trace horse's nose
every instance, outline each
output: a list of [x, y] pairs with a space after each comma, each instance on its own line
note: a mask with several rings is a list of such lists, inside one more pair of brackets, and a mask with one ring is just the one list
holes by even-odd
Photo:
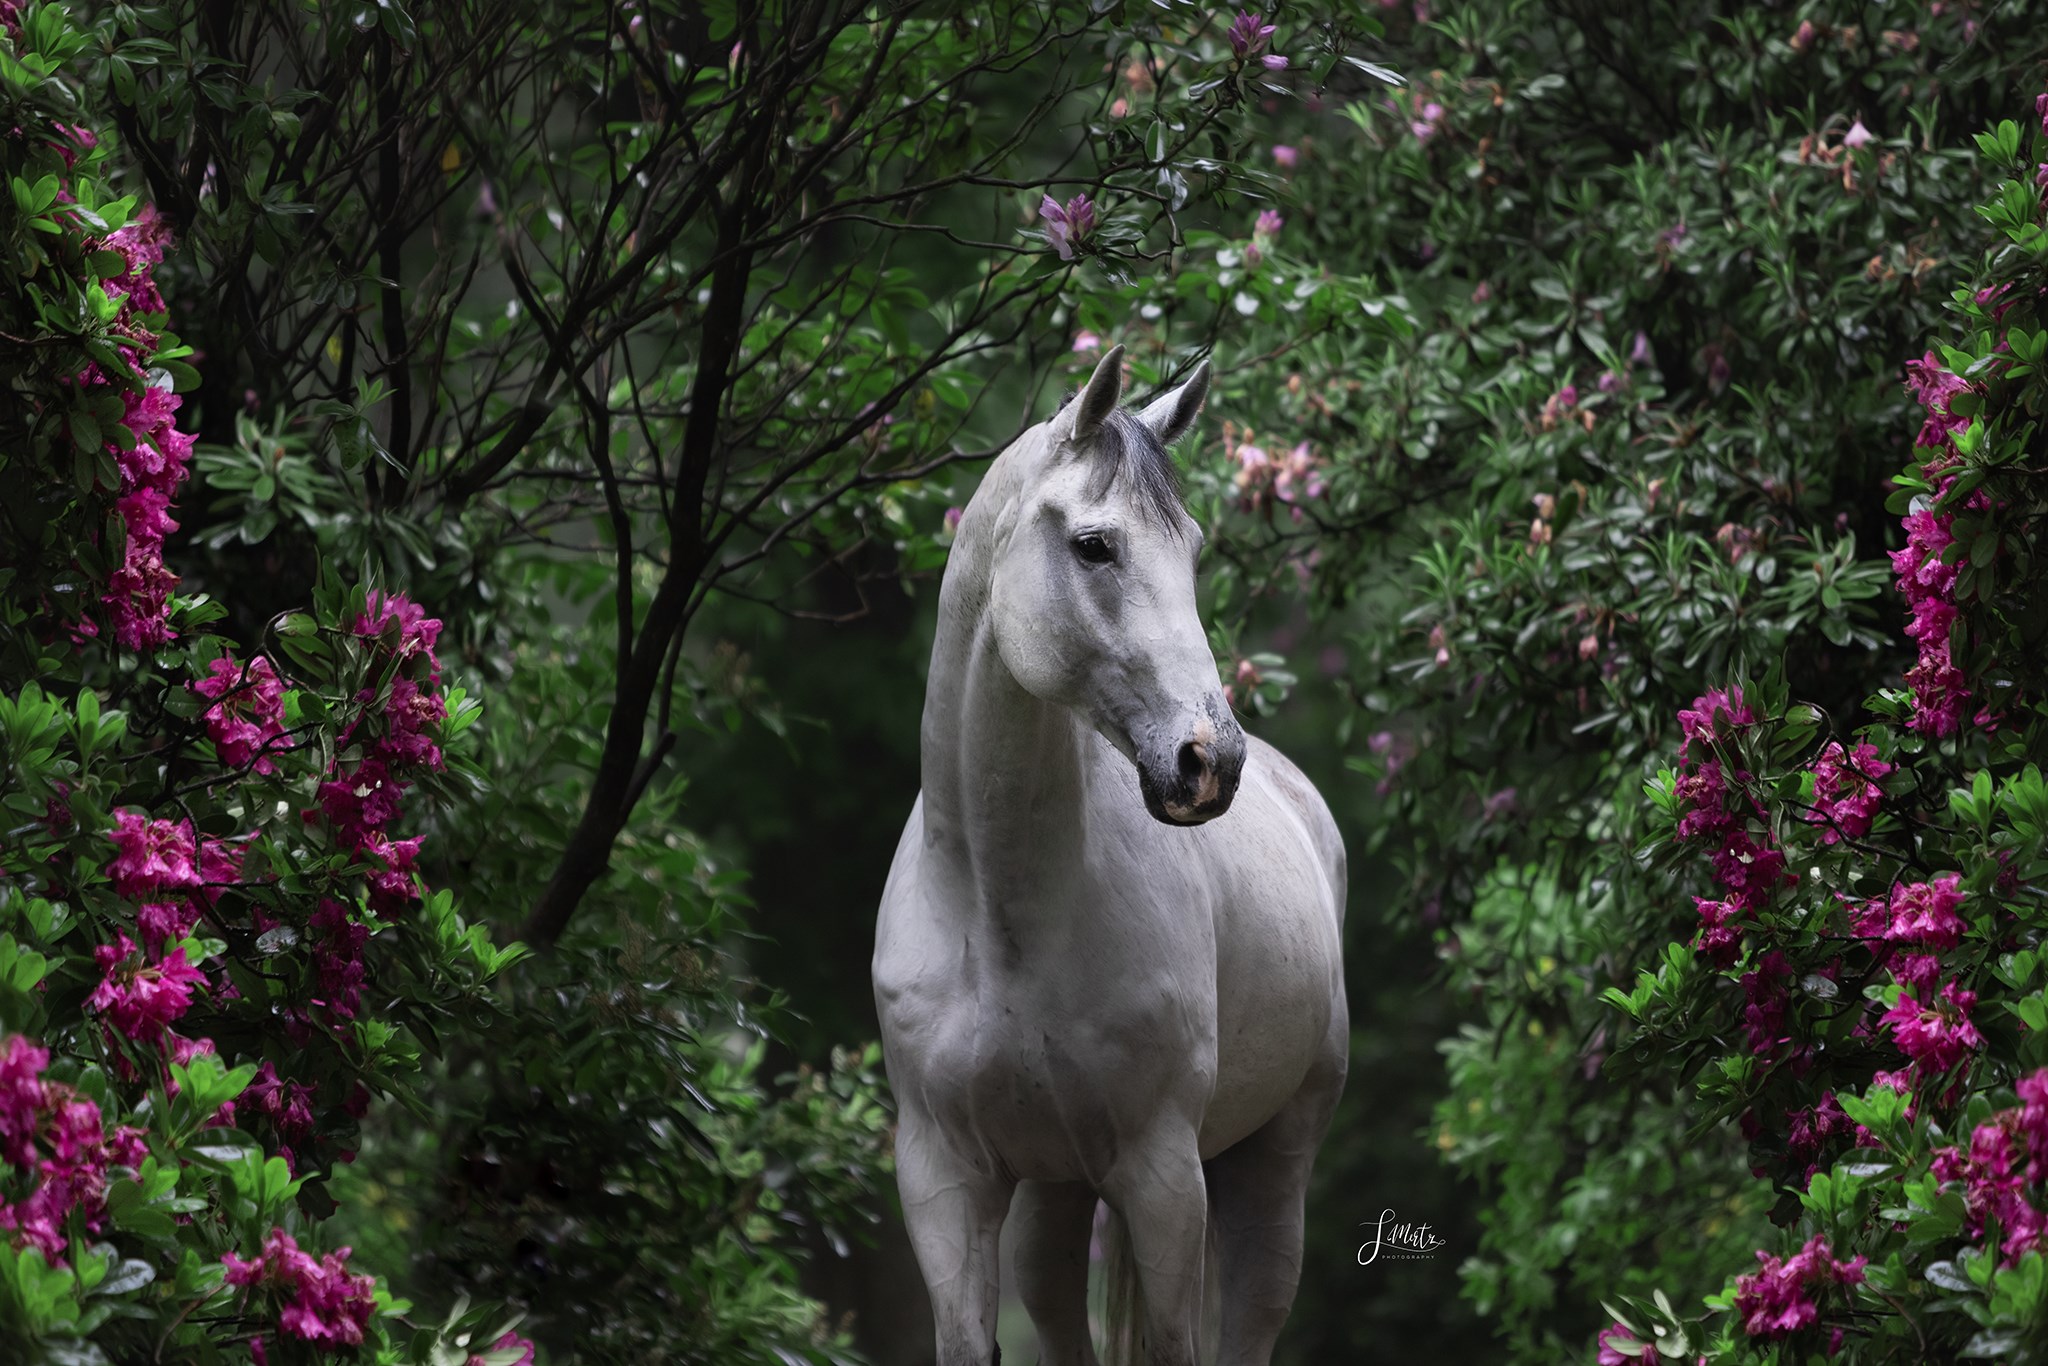
[[1195, 726], [1195, 732], [1173, 751], [1173, 767], [1163, 783], [1144, 782], [1149, 807], [1157, 818], [1173, 824], [1198, 824], [1221, 815], [1229, 808], [1237, 788], [1245, 751], [1244, 735], [1233, 719], [1225, 717], [1220, 724], [1206, 716]]

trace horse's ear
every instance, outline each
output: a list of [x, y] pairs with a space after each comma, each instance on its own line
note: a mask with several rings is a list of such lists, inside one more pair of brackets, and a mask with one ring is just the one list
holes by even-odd
[[1188, 430], [1197, 416], [1209, 389], [1211, 372], [1209, 361], [1205, 358], [1183, 384], [1152, 402], [1140, 414], [1141, 419], [1154, 433], [1163, 445], [1170, 445]]
[[1071, 417], [1065, 436], [1069, 441], [1080, 442], [1089, 439], [1116, 408], [1121, 397], [1123, 345], [1111, 346], [1101, 358], [1082, 394], [1069, 406]]

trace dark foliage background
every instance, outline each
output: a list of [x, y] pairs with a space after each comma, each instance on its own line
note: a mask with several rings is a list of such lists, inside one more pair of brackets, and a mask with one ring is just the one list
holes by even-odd
[[[384, 584], [441, 618], [440, 659], [482, 709], [418, 823], [424, 880], [533, 955], [479, 984], [459, 1019], [422, 1016], [412, 1102], [373, 1105], [303, 1214], [435, 1324], [459, 1295], [520, 1308], [543, 1360], [929, 1361], [922, 1295], [895, 1222], [888, 1105], [867, 981], [875, 898], [917, 783], [917, 719], [947, 525], [986, 461], [1123, 341], [1140, 392], [1213, 355], [1220, 379], [1200, 429], [1176, 454], [1208, 543], [1202, 587], [1220, 667], [1248, 724], [1297, 758], [1330, 800], [1351, 850], [1352, 1087], [1319, 1164], [1303, 1287], [1282, 1355], [1294, 1363], [1441, 1353], [1530, 1362], [1594, 1357], [1618, 1296], [1695, 1316], [1800, 1207], [1707, 1066], [1746, 1005], [1732, 978], [1650, 1027], [1603, 995], [1693, 936], [1701, 870], [1650, 856], [1670, 815], [1644, 788], [1674, 758], [1681, 710], [1710, 689], [1767, 675], [1846, 741], [1915, 659], [1884, 554], [1902, 543], [1891, 487], [1925, 415], [1899, 380], [1936, 339], [1993, 333], [1954, 306], [1986, 282], [2025, 280], [1977, 209], [2010, 176], [2025, 199], [2044, 50], [2038, 4], [1324, 0], [1274, 7], [1272, 34], [1233, 46], [1234, 13], [1183, 4], [437, 3], [327, 6], [73, 3], [67, 44], [41, 83], [0, 67], [17, 125], [90, 122], [108, 186], [154, 204], [175, 243], [154, 273], [190, 355], [180, 423], [199, 440], [165, 551], [191, 656], [106, 650], [51, 685], [62, 702], [174, 692], [200, 654], [272, 648], [281, 614]], [[45, 337], [71, 328], [22, 284], [37, 213], [17, 195], [0, 217], [12, 253], [0, 361], [24, 417], [0, 415], [7, 474], [61, 507], [37, 554], [10, 557], [9, 641], [28, 638], [75, 565], [96, 583], [114, 482], [75, 479]], [[1437, 1260], [1358, 1267], [1359, 1228], [1390, 1206], [1449, 1240]], [[1796, 1358], [1738, 1334], [1718, 1315], [1715, 1360]], [[1092, 223], [1062, 244], [1044, 207], [1087, 195]], [[54, 152], [17, 132], [12, 165], [31, 189]], [[35, 49], [39, 8], [4, 5], [15, 53]], [[0, 1015], [8, 1031], [87, 1032], [83, 1019]], [[34, 1329], [48, 1361], [92, 1337], [76, 1325]], [[9, 698], [23, 697], [44, 656], [6, 653]], [[8, 737], [12, 786], [56, 781]], [[382, 1010], [439, 979], [374, 978]], [[132, 1300], [167, 1323], [187, 1305], [163, 1285]], [[0, 924], [29, 944], [25, 904], [0, 898]], [[1005, 1313], [1006, 1356], [1030, 1358], [1021, 1316]], [[126, 792], [155, 757], [122, 756]]]

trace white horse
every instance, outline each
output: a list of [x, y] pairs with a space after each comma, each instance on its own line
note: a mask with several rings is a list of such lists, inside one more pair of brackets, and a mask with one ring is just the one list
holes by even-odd
[[1267, 1366], [1299, 1281], [1306, 1182], [1347, 1071], [1348, 1020], [1340, 961], [1346, 854], [1325, 804], [1296, 766], [1234, 721], [1197, 613], [1195, 570], [1202, 533], [1181, 505], [1164, 446], [1189, 429], [1208, 390], [1208, 366], [1137, 414], [1119, 410], [1122, 347], [1104, 356], [1083, 393], [996, 459], [962, 517], [943, 584], [922, 729], [922, 792], [900, 840], [880, 910], [873, 974], [887, 1066], [901, 1114], [895, 1154], [906, 1222], [935, 1311], [938, 1366], [989, 1366], [996, 1358], [1000, 1230], [1008, 1211], [1021, 1221], [1015, 1267], [1046, 1366], [1096, 1366], [1086, 1306], [1091, 1224], [1098, 1195], [1121, 1221], [1133, 1257], [1149, 1366], [1196, 1366], [1208, 1241], [1220, 1251], [1220, 1366]]

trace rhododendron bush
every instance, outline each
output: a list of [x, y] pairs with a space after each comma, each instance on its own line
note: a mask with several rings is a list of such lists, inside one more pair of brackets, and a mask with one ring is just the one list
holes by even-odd
[[181, 392], [192, 380], [153, 274], [172, 242], [150, 207], [110, 191], [108, 148], [65, 70], [84, 42], [62, 8], [0, 5], [0, 81], [8, 123], [4, 371], [9, 385], [0, 464], [9, 534], [0, 579], [0, 784], [8, 817], [0, 845], [0, 1335], [11, 1361], [235, 1361], [528, 1359], [526, 1344], [487, 1306], [413, 1331], [406, 1306], [322, 1232], [332, 1171], [354, 1159], [359, 1122], [372, 1104], [414, 1103], [412, 1084], [446, 1021], [494, 1008], [484, 986], [511, 959], [416, 875], [419, 813], [447, 780], [452, 746], [478, 712], [440, 668], [435, 617], [399, 593], [332, 582], [245, 646], [214, 633], [223, 612], [203, 595], [183, 593], [164, 543], [191, 488], [192, 437], [180, 429]]
[[[1331, 800], [1353, 823], [1354, 1090], [1319, 1158], [1315, 1209], [1410, 1187], [1386, 1113], [1399, 1089], [1361, 1080], [1400, 1063], [1388, 1034], [1433, 1011], [1459, 1015], [1436, 1033], [1448, 1075], [1426, 1139], [1477, 1191], [1429, 1190], [1488, 1358], [1545, 1363], [1641, 1349], [1602, 1301], [1645, 1335], [1687, 1317], [1691, 1360], [1747, 1317], [1795, 1329], [1780, 1359], [1890, 1338], [1905, 1296], [1883, 1250], [1843, 1219], [1774, 1234], [1804, 1209], [1785, 1188], [1882, 1131], [1857, 1105], [1911, 1104], [1917, 1122], [1937, 1122], [1924, 1072], [1963, 1069], [2016, 1028], [1977, 917], [1990, 912], [1979, 859], [1902, 841], [1930, 819], [1939, 844], [1972, 822], [1947, 804], [1958, 789], [1993, 822], [1971, 837], [1996, 844], [2007, 803], [2026, 801], [2027, 714], [2011, 702], [2048, 614], [2031, 584], [2024, 472], [1976, 476], [2004, 366], [2037, 365], [2030, 236], [1979, 275], [1985, 222], [2025, 235], [2039, 220], [2039, 6], [1467, 1], [1387, 5], [1384, 59], [1405, 83], [1264, 109], [1275, 203], [1174, 278], [1080, 310], [1089, 336], [1221, 334], [1215, 425], [1186, 449], [1217, 636], [1240, 707], [1310, 708], [1358, 776]], [[1696, 1007], [1644, 1035], [1601, 994], [1661, 964], [1675, 934]], [[1302, 1304], [1324, 1330], [1302, 1360], [1372, 1355], [1351, 1281], [1310, 1277]], [[1411, 991], [1382, 958], [1402, 928], [1429, 938], [1442, 975]], [[1308, 1265], [1342, 1261], [1352, 1229], [1311, 1222]], [[1185, 316], [1204, 289], [1236, 315], [1214, 328]], [[1699, 1322], [1701, 1297], [1724, 1288], [1743, 1306]], [[1818, 940], [1757, 932], [1795, 914]], [[1668, 767], [1662, 808], [1643, 784]], [[1670, 857], [1634, 856], [1654, 834]]]
[[1902, 521], [1891, 567], [1913, 653], [1897, 683], [1839, 714], [1799, 700], [1779, 671], [1710, 691], [1682, 712], [1678, 758], [1648, 789], [1667, 825], [1645, 853], [1711, 890], [1697, 899], [1698, 931], [1612, 1000], [1635, 1024], [1619, 1042], [1634, 1067], [1701, 1066], [1699, 1117], [1732, 1119], [1747, 1138], [1754, 1174], [1783, 1193], [1774, 1214], [1789, 1230], [1700, 1315], [1676, 1312], [1669, 1298], [1626, 1305], [1602, 1347], [1625, 1361], [1655, 1342], [1696, 1343], [1710, 1360], [1792, 1359], [1816, 1351], [1848, 1361], [2036, 1360], [2048, 1307], [2048, 989], [2043, 953], [2048, 877], [2048, 569], [2039, 556], [2048, 504], [2038, 461], [2038, 415], [2048, 403], [2048, 281], [2039, 264], [2048, 241], [2034, 167], [2048, 156], [2048, 94], [2026, 124], [2006, 119], [1977, 141], [1988, 164], [2009, 174], [1981, 211], [1997, 241], [1972, 283], [1958, 290], [1942, 343], [1903, 366], [1921, 421], [1889, 507]]

